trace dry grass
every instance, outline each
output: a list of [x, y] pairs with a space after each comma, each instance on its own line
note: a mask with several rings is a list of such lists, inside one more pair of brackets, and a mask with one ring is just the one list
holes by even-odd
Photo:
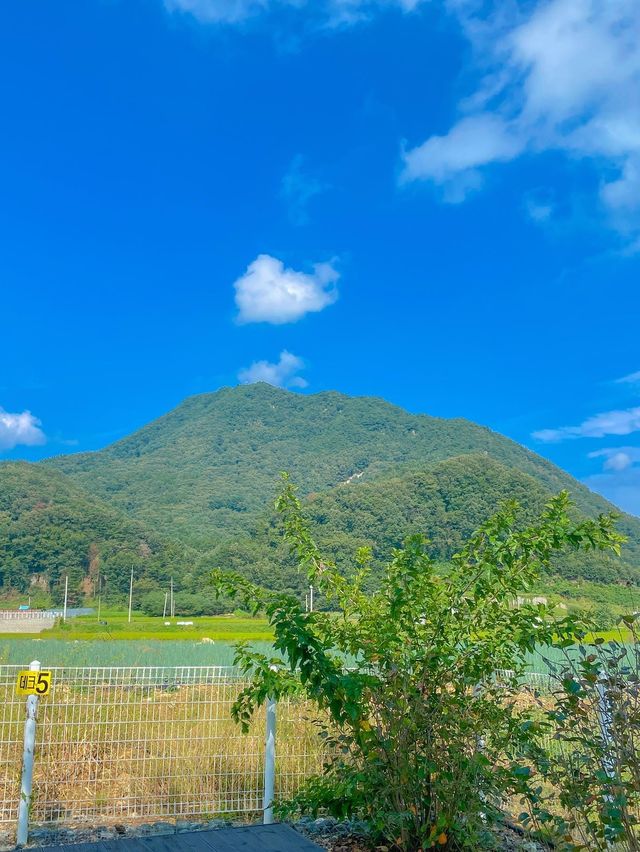
[[[57, 675], [52, 693], [40, 701], [32, 810], [33, 823], [70, 822], [86, 816], [101, 822], [117, 819], [255, 814], [262, 808], [264, 741], [264, 713], [259, 713], [250, 733], [244, 736], [230, 718], [231, 705], [242, 684], [236, 680], [192, 669], [171, 681], [139, 684], [126, 670], [102, 670], [87, 679], [86, 670], [69, 670], [65, 676]], [[300, 703], [281, 702], [278, 709], [276, 793], [285, 796], [293, 793], [304, 778], [322, 768], [322, 747], [315, 726]], [[0, 719], [0, 821], [14, 820], [18, 798], [25, 699], [15, 698], [12, 682], [0, 686], [3, 715]]]
[[[217, 667], [141, 668], [70, 668], [55, 670], [53, 692], [39, 702], [32, 823], [71, 823], [87, 819], [97, 824], [158, 818], [206, 818], [228, 815], [256, 818], [262, 807], [264, 752], [264, 712], [259, 712], [249, 734], [243, 735], [230, 717], [231, 706], [243, 684], [228, 668]], [[282, 701], [277, 709], [277, 796], [290, 797], [307, 777], [321, 771], [325, 753], [310, 707], [300, 702]], [[14, 695], [17, 667], [0, 666], [0, 822], [15, 822], [19, 792], [25, 700]], [[517, 700], [519, 709], [547, 706], [553, 698], [524, 689]], [[509, 802], [515, 815], [522, 810], [522, 802]]]

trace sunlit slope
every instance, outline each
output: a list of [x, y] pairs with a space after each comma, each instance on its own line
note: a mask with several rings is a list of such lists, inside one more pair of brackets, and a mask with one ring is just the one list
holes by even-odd
[[[274, 496], [280, 471], [287, 470], [305, 493], [323, 492], [349, 480], [357, 486], [466, 454], [483, 455], [530, 477], [548, 493], [568, 488], [581, 510], [592, 515], [611, 506], [558, 467], [516, 443], [484, 427], [462, 419], [443, 419], [409, 413], [378, 398], [351, 397], [335, 392], [301, 395], [260, 384], [230, 388], [189, 398], [172, 411], [102, 451], [58, 457], [44, 463], [67, 474], [84, 489], [168, 535], [200, 547], [245, 533]], [[640, 541], [640, 521], [628, 518], [624, 524], [634, 539]]]
[[22, 462], [0, 463], [0, 586], [9, 586], [19, 591], [54, 590], [68, 574], [71, 602], [92, 594], [100, 571], [103, 575], [103, 586], [108, 582], [110, 589], [124, 591], [127, 587], [132, 566], [139, 580], [146, 578], [152, 585], [164, 581], [172, 565], [177, 574], [181, 568], [184, 547], [169, 544], [159, 535], [117, 508], [88, 493], [60, 472], [48, 467]]
[[[413, 415], [380, 399], [350, 397], [333, 392], [300, 396], [259, 383], [189, 398], [177, 408], [128, 437], [99, 452], [62, 456], [37, 465], [6, 463], [0, 465], [0, 552], [5, 575], [19, 574], [23, 588], [31, 576], [45, 575], [49, 586], [56, 584], [66, 566], [70, 566], [74, 591], [89, 593], [98, 564], [120, 592], [126, 592], [131, 564], [150, 590], [165, 588], [168, 576], [185, 577], [184, 590], [197, 594], [211, 568], [220, 565], [238, 568], [259, 582], [281, 588], [303, 588], [304, 581], [282, 547], [271, 508], [281, 470], [288, 471], [301, 490], [319, 538], [340, 560], [362, 543], [372, 545], [379, 565], [408, 532], [419, 531], [430, 537], [435, 558], [446, 560], [503, 499], [516, 498], [523, 506], [525, 520], [534, 517], [549, 496], [564, 488], [570, 490], [579, 512], [590, 516], [613, 508], [559, 468], [507, 438], [468, 421]], [[588, 554], [563, 560], [555, 567], [564, 577], [609, 582], [638, 581], [640, 566], [640, 520], [622, 515], [620, 526], [630, 539], [621, 560]]]

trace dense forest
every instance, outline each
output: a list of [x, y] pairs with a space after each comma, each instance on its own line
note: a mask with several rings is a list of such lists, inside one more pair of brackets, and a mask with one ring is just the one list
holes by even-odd
[[99, 585], [106, 595], [118, 597], [126, 594], [132, 567], [142, 590], [166, 586], [173, 570], [180, 577], [184, 572], [187, 552], [185, 546], [165, 540], [139, 522], [86, 493], [63, 475], [43, 466], [19, 462], [0, 464], [0, 580], [5, 591], [11, 590], [22, 595], [28, 592], [45, 597], [49, 594], [53, 603], [61, 602], [65, 575], [69, 578], [70, 604], [76, 604], [95, 595]]
[[[212, 540], [245, 532], [250, 522], [263, 513], [275, 494], [280, 472], [286, 469], [305, 494], [324, 491], [348, 480], [360, 484], [414, 469], [423, 469], [455, 456], [478, 452], [539, 481], [551, 494], [567, 487], [583, 512], [599, 512], [610, 506], [558, 467], [516, 443], [488, 429], [462, 419], [450, 420], [411, 414], [378, 398], [350, 397], [333, 391], [304, 396], [258, 383], [191, 397], [166, 415], [101, 451], [61, 456], [43, 463], [64, 473], [88, 491], [149, 525], [193, 546], [208, 546]], [[640, 519], [635, 530], [640, 539]]]
[[[263, 585], [302, 592], [304, 583], [283, 545], [272, 505], [281, 470], [287, 470], [300, 488], [315, 534], [328, 554], [345, 567], [357, 546], [370, 545], [377, 569], [408, 533], [421, 532], [429, 537], [432, 556], [444, 565], [466, 537], [507, 498], [521, 503], [523, 523], [532, 518], [551, 494], [565, 488], [571, 492], [578, 514], [594, 515], [613, 508], [559, 468], [510, 440], [466, 420], [445, 420], [409, 413], [376, 398], [352, 398], [333, 392], [302, 396], [258, 383], [190, 398], [165, 416], [102, 451], [58, 457], [39, 464], [0, 463], [0, 585], [4, 597], [32, 592], [59, 602], [63, 577], [68, 574], [73, 600], [91, 599], [99, 588], [109, 599], [121, 599], [128, 589], [130, 570], [134, 568], [137, 598], [150, 610], [159, 610], [171, 576], [187, 611], [216, 611], [217, 604], [201, 593], [210, 569], [218, 565], [237, 569]], [[619, 524], [629, 540], [621, 559], [597, 554], [560, 559], [548, 584], [572, 581], [640, 586], [640, 520], [623, 514]]]

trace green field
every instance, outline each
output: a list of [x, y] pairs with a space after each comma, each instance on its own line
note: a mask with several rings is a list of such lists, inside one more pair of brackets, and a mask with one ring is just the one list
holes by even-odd
[[[64, 624], [60, 619], [53, 628], [34, 634], [20, 634], [0, 633], [1, 638], [24, 638], [82, 640], [121, 640], [198, 641], [204, 639], [219, 641], [269, 641], [273, 636], [266, 619], [246, 616], [230, 615], [190, 618], [174, 618], [150, 617], [134, 613], [130, 623], [126, 612], [116, 611], [103, 611], [99, 620], [95, 614], [70, 618]], [[193, 622], [187, 626], [178, 622]]]
[[[11, 639], [3, 635], [0, 639], [0, 664], [27, 666], [34, 659], [38, 659], [43, 667], [68, 666], [165, 666], [169, 667], [186, 666], [233, 665], [234, 649], [232, 642], [216, 641], [212, 644], [199, 641], [125, 640], [121, 641], [101, 640], [78, 640], [27, 638], [21, 636]], [[259, 650], [269, 652], [271, 648], [270, 642], [255, 641], [250, 644]]]
[[[0, 633], [0, 664], [27, 664], [36, 657], [46, 666], [130, 666], [231, 665], [234, 657], [233, 644], [239, 641], [247, 641], [262, 648], [271, 647], [272, 634], [265, 619], [239, 615], [204, 617], [189, 619], [164, 619], [133, 614], [131, 624], [124, 612], [102, 611], [99, 622], [96, 615], [71, 618], [65, 623], [59, 622], [51, 629], [35, 634], [13, 633]], [[193, 625], [178, 625], [177, 621], [193, 621]]]
[[[0, 664], [25, 664], [36, 658], [48, 666], [164, 666], [232, 665], [234, 656], [234, 644], [244, 640], [265, 651], [270, 648], [273, 635], [265, 619], [239, 615], [204, 617], [189, 619], [165, 619], [133, 614], [131, 624], [123, 611], [102, 611], [99, 622], [96, 614], [70, 619], [38, 634], [20, 634], [0, 633]], [[629, 642], [629, 632], [616, 629], [596, 634], [607, 641]], [[530, 670], [545, 671], [548, 666], [538, 653], [527, 655]], [[559, 662], [562, 658], [562, 651], [545, 651], [544, 658]], [[182, 620], [193, 621], [193, 625], [177, 625]], [[588, 643], [597, 638], [595, 634], [587, 637]]]

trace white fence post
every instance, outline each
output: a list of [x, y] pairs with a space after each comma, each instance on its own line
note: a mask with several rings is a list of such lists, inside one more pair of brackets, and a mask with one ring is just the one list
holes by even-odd
[[276, 725], [276, 702], [274, 698], [269, 697], [267, 701], [266, 714], [266, 729], [265, 752], [264, 779], [263, 812], [263, 822], [265, 825], [273, 823], [273, 804], [275, 788], [275, 760], [276, 756], [275, 749]]
[[[27, 713], [24, 732], [23, 759], [21, 781], [21, 790], [18, 808], [18, 820], [16, 840], [16, 845], [20, 847], [26, 845], [28, 837], [29, 823], [29, 813], [31, 801], [33, 774], [38, 696], [34, 694], [27, 697], [26, 706]], [[30, 671], [40, 671], [41, 665], [39, 661], [33, 661], [30, 665]]]
[[614, 753], [615, 746], [612, 734], [613, 722], [613, 709], [611, 705], [611, 700], [608, 694], [606, 683], [606, 673], [602, 671], [599, 674], [599, 679], [596, 686], [598, 698], [597, 705], [597, 714], [603, 745], [603, 763], [602, 768], [609, 780], [613, 781], [616, 777], [616, 757]]

